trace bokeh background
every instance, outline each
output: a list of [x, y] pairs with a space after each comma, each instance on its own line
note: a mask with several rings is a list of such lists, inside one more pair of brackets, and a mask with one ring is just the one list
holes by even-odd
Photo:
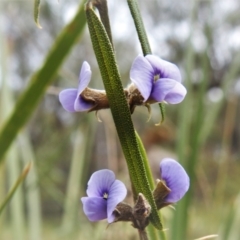
[[[184, 84], [188, 90], [187, 98], [179, 105], [166, 105], [166, 119], [162, 125], [155, 126], [161, 119], [158, 105], [152, 105], [152, 115], [149, 122], [147, 109], [139, 106], [132, 116], [134, 124], [142, 139], [147, 151], [154, 178], [159, 178], [159, 162], [165, 157], [175, 158], [183, 164], [191, 179], [191, 187], [187, 195], [175, 206], [175, 210], [168, 208], [162, 210], [165, 231], [170, 240], [196, 239], [207, 235], [218, 234], [214, 239], [229, 240], [240, 240], [240, 197], [239, 193], [240, 175], [240, 127], [239, 123], [240, 111], [239, 97], [240, 93], [240, 4], [239, 0], [179, 0], [140, 0], [140, 7], [153, 53], [179, 66]], [[25, 126], [18, 135], [0, 164], [0, 204], [28, 161], [34, 162], [26, 179], [0, 216], [0, 240], [7, 240], [100, 239], [138, 239], [136, 231], [127, 223], [119, 223], [108, 226], [106, 221], [91, 224], [82, 212], [81, 196], [85, 196], [86, 185], [90, 176], [94, 171], [105, 168], [111, 169], [127, 185], [129, 192], [126, 202], [132, 203], [130, 184], [126, 165], [115, 130], [110, 111], [104, 110], [97, 112], [100, 123], [94, 113], [82, 113], [70, 114], [61, 107], [58, 98], [59, 91], [65, 88], [76, 87], [80, 68], [83, 61], [88, 61], [91, 66], [93, 74], [90, 86], [99, 89], [103, 89], [101, 77], [93, 51], [87, 26], [72, 49]], [[37, 28], [33, 19], [33, 2], [28, 0], [16, 1], [0, 0], [0, 45], [1, 49], [0, 62], [0, 130], [20, 97], [28, 85], [31, 77], [44, 63], [45, 58], [60, 32], [73, 17], [81, 1], [72, 0], [46, 0], [41, 2], [40, 21], [42, 29]], [[129, 71], [134, 58], [142, 52], [126, 0], [109, 0], [109, 12], [116, 55], [124, 87], [129, 83]]]

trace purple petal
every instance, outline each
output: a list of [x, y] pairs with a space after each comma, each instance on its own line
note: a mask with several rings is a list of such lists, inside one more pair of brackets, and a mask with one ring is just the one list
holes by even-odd
[[152, 66], [154, 70], [154, 75], [159, 74], [160, 74], [160, 78], [170, 78], [175, 80], [179, 82], [181, 82], [181, 75], [178, 67], [174, 64], [164, 60], [156, 56], [152, 55], [148, 55], [144, 57], [149, 61], [149, 62]]
[[105, 169], [101, 170], [100, 170], [93, 173], [89, 181], [88, 182], [87, 195], [90, 197], [102, 197], [103, 199], [103, 194], [106, 193], [108, 193], [109, 194], [111, 186], [114, 183], [115, 179], [115, 175], [112, 171]]
[[83, 211], [90, 221], [97, 221], [108, 218], [107, 217], [107, 202], [105, 199], [98, 197], [82, 197], [81, 200], [83, 204]]
[[176, 104], [181, 102], [184, 98], [187, 92], [185, 87], [180, 83], [172, 79], [164, 78], [159, 78], [154, 84], [153, 89], [151, 94], [151, 98], [153, 98], [156, 102], [160, 102], [165, 101], [171, 104]]
[[138, 56], [134, 61], [131, 68], [130, 73], [130, 78], [131, 80], [136, 86], [141, 93], [145, 101], [149, 98], [151, 92], [154, 79], [154, 71], [152, 67], [148, 61], [142, 56]]
[[92, 72], [91, 71], [90, 66], [85, 60], [82, 65], [82, 66], [79, 77], [79, 82], [77, 95], [79, 96], [82, 92], [88, 85], [90, 81]]
[[166, 158], [161, 161], [160, 166], [161, 179], [163, 179], [168, 187], [172, 190], [171, 191], [167, 196], [165, 200], [165, 202], [172, 203], [174, 203], [180, 200], [185, 194], [188, 191], [189, 187], [189, 178], [186, 172], [182, 166], [176, 161], [172, 159], [168, 158]]
[[74, 107], [74, 104], [77, 97], [77, 89], [68, 89], [61, 91], [59, 95], [59, 100], [65, 110], [69, 112], [74, 112], [76, 111]]
[[115, 218], [113, 214], [112, 213], [117, 205], [119, 203], [125, 199], [127, 192], [127, 190], [125, 186], [121, 181], [117, 180], [115, 180], [110, 189], [109, 194], [107, 201], [107, 211], [108, 221], [109, 223], [113, 222]]
[[75, 111], [81, 112], [90, 110], [94, 105], [94, 103], [89, 103], [84, 100], [80, 95], [78, 98], [77, 97], [74, 103], [74, 107]]

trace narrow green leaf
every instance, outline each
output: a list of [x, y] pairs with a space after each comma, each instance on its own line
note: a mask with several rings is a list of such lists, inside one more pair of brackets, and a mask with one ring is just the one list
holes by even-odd
[[26, 130], [20, 132], [18, 139], [19, 145], [19, 153], [23, 156], [21, 156], [24, 163], [25, 163], [26, 165], [30, 158], [32, 162], [33, 162], [32, 167], [25, 182], [26, 190], [24, 193], [26, 198], [27, 206], [27, 221], [28, 225], [29, 239], [34, 240], [38, 240], [42, 239], [42, 227], [41, 206], [41, 202], [40, 191], [38, 181], [39, 181], [36, 166], [34, 163], [36, 162], [36, 158], [31, 144], [29, 135]]
[[146, 152], [140, 137], [136, 131], [135, 130], [136, 137], [140, 151], [143, 159], [143, 163], [145, 167], [147, 177], [148, 177], [150, 187], [153, 192], [154, 187], [155, 183], [154, 185], [154, 180], [152, 174], [149, 164], [149, 163]]
[[[149, 182], [152, 191], [153, 191], [155, 186], [154, 181], [151, 170], [149, 164], [149, 163], [146, 152], [142, 142], [141, 139], [136, 131], [135, 130], [136, 136], [136, 137], [139, 147], [141, 154], [143, 158], [143, 162], [146, 170], [146, 172]], [[147, 230], [151, 238], [151, 240], [160, 240], [158, 239], [165, 240], [166, 238], [166, 236], [164, 231], [158, 231], [150, 224], [147, 228]], [[161, 217], [160, 212], [158, 212], [159, 214], [160, 219]]]
[[[13, 109], [14, 103], [13, 95], [9, 87], [8, 82], [8, 73], [7, 69], [8, 69], [7, 63], [9, 59], [9, 47], [6, 43], [7, 39], [3, 36], [1, 39], [2, 44], [1, 44], [1, 52], [5, 55], [2, 59], [2, 63], [1, 67], [2, 73], [2, 83], [0, 96], [1, 98], [0, 115], [0, 119], [1, 125], [4, 120], [6, 120], [9, 115]], [[23, 188], [19, 186], [17, 190], [14, 193], [14, 197], [9, 205], [10, 220], [9, 224], [12, 230], [12, 235], [13, 239], [23, 240], [26, 239], [25, 232], [24, 233], [25, 220], [24, 207]], [[14, 185], [17, 177], [21, 174], [21, 166], [18, 149], [15, 142], [11, 147], [6, 157], [6, 180], [10, 186]], [[7, 203], [9, 195], [7, 196], [5, 204]]]
[[38, 28], [42, 29], [42, 28], [39, 21], [40, 6], [40, 2], [42, 1], [38, 0], [34, 0], [34, 20]]
[[80, 194], [79, 190], [81, 187], [81, 182], [82, 176], [85, 170], [84, 167], [88, 142], [87, 140], [90, 132], [92, 120], [88, 119], [90, 120], [87, 125], [83, 124], [77, 129], [74, 144], [73, 155], [72, 157], [70, 171], [68, 181], [66, 194], [64, 206], [64, 213], [62, 222], [62, 226], [63, 234], [70, 237], [69, 234], [72, 234], [79, 226], [78, 221], [78, 214]]
[[110, 105], [110, 107], [117, 131], [125, 157], [127, 162], [131, 180], [135, 188], [138, 193], [142, 192], [148, 200], [152, 208], [152, 213], [150, 216], [151, 221], [157, 228], [161, 229], [162, 227], [155, 203], [146, 174], [141, 154], [137, 142], [129, 108], [127, 102], [123, 89], [119, 72], [112, 47], [104, 27], [93, 10], [91, 4], [88, 4], [86, 10], [87, 21], [93, 46], [100, 70]]
[[138, 2], [137, 0], [127, 0], [128, 4], [131, 14], [133, 18], [138, 35], [139, 41], [140, 41], [143, 53], [144, 56], [152, 53], [148, 39], [144, 25], [141, 15], [139, 7]]
[[110, 41], [113, 47], [113, 45], [112, 36], [110, 23], [109, 18], [108, 11], [107, 0], [95, 0], [94, 2], [93, 0], [93, 5], [98, 9], [101, 19], [102, 22], [108, 35]]
[[233, 239], [239, 239], [239, 230], [240, 212], [240, 194], [238, 194], [238, 195], [233, 203], [229, 206], [229, 210], [228, 215], [227, 217], [223, 219], [222, 223], [222, 227], [220, 230], [220, 235], [219, 233], [220, 238], [219, 238], [220, 240]]
[[3, 159], [3, 156], [20, 129], [27, 121], [30, 116], [44, 93], [46, 88], [53, 80], [64, 59], [67, 55], [81, 33], [85, 25], [86, 20], [84, 10], [84, 3], [79, 8], [73, 20], [65, 27], [56, 40], [54, 44], [50, 50], [48, 55], [43, 66], [32, 76], [31, 81], [29, 85], [20, 98], [16, 104], [13, 112], [9, 118], [5, 123], [0, 132], [0, 163]]
[[15, 183], [12, 187], [11, 189], [3, 201], [0, 205], [0, 216], [2, 212], [13, 196], [19, 186], [23, 181], [26, 177], [31, 167], [31, 162], [27, 164], [21, 174], [18, 178]]

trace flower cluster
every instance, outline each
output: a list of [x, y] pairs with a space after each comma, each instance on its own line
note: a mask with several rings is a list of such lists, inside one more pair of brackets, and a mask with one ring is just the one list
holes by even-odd
[[[122, 202], [125, 199], [127, 192], [125, 185], [120, 181], [115, 179], [114, 173], [109, 170], [105, 169], [93, 173], [88, 183], [87, 192], [87, 197], [82, 197], [81, 200], [83, 204], [83, 210], [85, 214], [90, 221], [98, 221], [103, 219], [107, 219], [109, 223], [120, 221], [131, 221], [134, 227], [143, 230], [149, 223], [149, 217], [151, 213], [151, 207], [144, 195], [140, 192], [134, 207]], [[130, 70], [130, 74], [131, 84], [124, 90], [129, 106], [131, 112], [133, 112], [135, 107], [143, 105], [149, 107], [149, 104], [164, 102], [171, 104], [176, 104], [182, 102], [187, 92], [181, 81], [181, 77], [180, 72], [177, 66], [160, 58], [153, 55], [138, 56], [134, 61]], [[88, 63], [84, 62], [80, 71], [78, 88], [67, 89], [60, 92], [59, 99], [64, 109], [70, 112], [95, 111], [109, 107], [109, 103], [105, 91], [96, 90], [88, 87], [91, 77], [91, 70]], [[189, 178], [183, 167], [176, 161], [167, 157], [160, 162], [160, 180], [157, 180], [157, 184], [153, 194], [154, 199], [158, 209], [177, 202], [183, 197], [189, 188]]]
[[[126, 207], [126, 204], [121, 203], [126, 196], [127, 191], [125, 185], [120, 181], [115, 179], [114, 173], [110, 170], [104, 169], [93, 173], [88, 183], [87, 193], [88, 197], [82, 197], [81, 200], [83, 204], [83, 211], [90, 221], [98, 221], [107, 218], [109, 223], [121, 220], [126, 220], [126, 215], [129, 221], [136, 222], [133, 215], [131, 215], [133, 211], [131, 207]], [[160, 181], [167, 190], [164, 193], [163, 187], [158, 184], [154, 192], [154, 196], [158, 209], [164, 206], [175, 203], [183, 197], [189, 188], [189, 178], [183, 167], [176, 161], [169, 158], [164, 158], [160, 164]], [[135, 207], [146, 203], [146, 201], [142, 195], [140, 195]], [[120, 217], [116, 214], [121, 212], [122, 216]]]
[[[132, 113], [135, 107], [134, 106], [151, 104], [159, 102], [166, 102], [170, 104], [176, 104], [181, 102], [184, 98], [187, 92], [185, 88], [181, 83], [181, 77], [180, 72], [177, 66], [158, 57], [153, 55], [148, 55], [146, 56], [138, 56], [133, 63], [130, 72], [130, 78], [132, 83], [124, 90]], [[108, 98], [107, 100], [106, 92], [95, 89], [87, 88], [91, 78], [91, 70], [89, 64], [85, 61], [82, 66], [79, 77], [78, 89], [67, 89], [60, 92], [59, 97], [60, 102], [65, 110], [72, 112], [92, 111], [109, 108]]]

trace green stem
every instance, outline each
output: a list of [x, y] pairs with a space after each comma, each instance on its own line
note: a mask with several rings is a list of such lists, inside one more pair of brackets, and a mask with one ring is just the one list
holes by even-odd
[[136, 137], [138, 144], [143, 160], [144, 165], [146, 172], [147, 178], [148, 178], [151, 190], [153, 191], [154, 187], [154, 182], [151, 170], [149, 164], [149, 163], [146, 152], [140, 137], [136, 131], [135, 130]]
[[139, 41], [140, 41], [143, 53], [144, 56], [152, 53], [150, 46], [145, 29], [144, 24], [142, 20], [141, 14], [139, 8], [138, 1], [136, 0], [128, 0], [128, 5], [131, 12], [131, 14], [133, 18], [138, 35]]
[[112, 36], [110, 23], [109, 19], [108, 10], [107, 0], [93, 0], [92, 3], [98, 10], [100, 15], [101, 20], [104, 26], [110, 41], [113, 47], [113, 45]]
[[113, 49], [110, 42], [104, 27], [93, 10], [91, 4], [87, 4], [86, 9], [86, 15], [93, 47], [98, 63], [105, 88], [109, 102], [111, 111], [118, 135], [128, 166], [130, 176], [135, 189], [139, 193], [143, 193], [151, 206], [152, 210], [150, 217], [151, 222], [160, 230], [162, 227], [155, 202], [150, 188], [149, 181], [146, 175], [146, 171], [144, 167], [143, 160], [137, 142], [129, 108], [124, 92]]
[[[154, 181], [151, 170], [149, 164], [148, 158], [144, 147], [140, 137], [136, 131], [135, 130], [136, 137], [139, 147], [141, 154], [143, 158], [143, 161], [146, 172], [147, 177], [148, 177], [150, 185], [152, 192], [155, 186]], [[163, 231], [156, 231], [156, 229], [151, 225], [149, 225], [147, 229], [149, 234], [151, 238], [151, 240], [158, 240], [160, 236], [160, 239], [165, 240], [166, 238], [165, 232]], [[161, 217], [160, 212], [158, 212], [160, 218], [161, 220]]]
[[0, 216], [2, 212], [5, 207], [9, 202], [13, 196], [19, 186], [23, 181], [27, 175], [31, 167], [31, 163], [32, 162], [28, 163], [24, 169], [21, 174], [18, 178], [9, 192], [2, 203], [0, 205]]

